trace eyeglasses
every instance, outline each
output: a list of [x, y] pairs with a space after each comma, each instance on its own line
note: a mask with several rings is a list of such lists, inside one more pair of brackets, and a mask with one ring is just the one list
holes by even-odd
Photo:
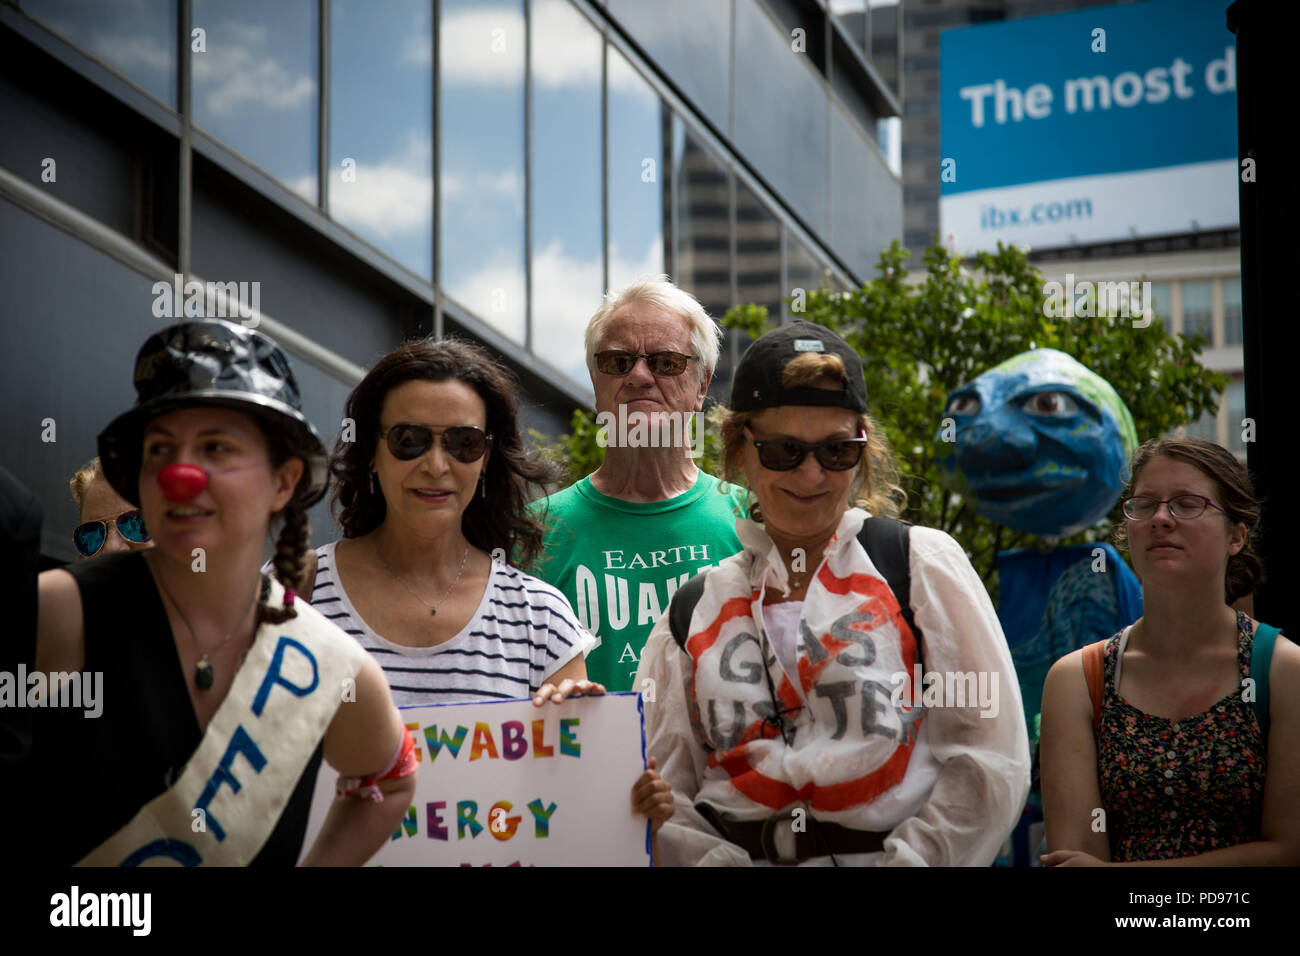
[[686, 370], [689, 361], [699, 360], [699, 356], [684, 354], [672, 351], [660, 351], [653, 353], [635, 353], [619, 350], [608, 350], [594, 354], [596, 369], [604, 374], [625, 375], [631, 372], [639, 359], [644, 358], [652, 375], [659, 376], [679, 376]]
[[1124, 515], [1131, 520], [1140, 521], [1152, 518], [1161, 504], [1168, 504], [1168, 512], [1174, 519], [1181, 520], [1195, 519], [1203, 514], [1208, 506], [1226, 514], [1223, 509], [1209, 499], [1199, 495], [1185, 494], [1170, 499], [1160, 500], [1144, 496], [1135, 496], [1124, 499], [1121, 505]]
[[[398, 423], [380, 434], [386, 439], [388, 450], [397, 460], [410, 461], [424, 455], [433, 445], [435, 435], [433, 427], [409, 423]], [[468, 464], [481, 459], [490, 447], [493, 435], [473, 426], [450, 426], [441, 431], [441, 445], [450, 456], [460, 462]]]
[[[78, 553], [85, 557], [94, 556], [104, 545], [108, 536], [108, 526], [105, 521], [97, 520], [84, 523], [76, 527], [73, 532], [73, 540]], [[119, 515], [113, 520], [119, 533], [126, 541], [137, 544], [148, 542], [151, 538], [145, 527], [143, 516], [141, 510], [132, 510]]]
[[830, 471], [844, 471], [854, 468], [859, 462], [868, 440], [864, 433], [853, 439], [832, 439], [817, 443], [807, 443], [792, 439], [756, 439], [751, 430], [747, 428], [761, 464], [764, 468], [777, 471], [789, 471], [798, 467], [810, 452], [814, 454], [821, 467]]

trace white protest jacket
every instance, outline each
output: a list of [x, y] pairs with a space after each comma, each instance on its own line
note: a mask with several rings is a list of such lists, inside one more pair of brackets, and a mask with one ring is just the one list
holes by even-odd
[[762, 604], [766, 587], [787, 588], [787, 568], [761, 525], [741, 518], [736, 530], [745, 549], [710, 570], [690, 623], [685, 653], [675, 642], [665, 613], [645, 645], [635, 687], [656, 697], [645, 705], [647, 748], [675, 792], [676, 814], [659, 832], [660, 861], [669, 865], [750, 864], [748, 854], [722, 839], [694, 808], [701, 801], [735, 820], [756, 820], [802, 808], [812, 817], [855, 829], [888, 832], [883, 852], [839, 856], [839, 862], [926, 865], [988, 865], [1016, 823], [1028, 792], [1030, 760], [1018, 686], [1004, 635], [985, 590], [958, 544], [944, 532], [914, 526], [909, 532], [912, 610], [923, 641], [924, 669], [962, 692], [921, 696], [930, 679], [914, 689], [919, 707], [911, 706], [918, 648], [888, 585], [856, 538], [867, 512], [851, 508], [843, 517], [807, 590], [799, 622], [796, 675], [787, 674], [763, 629]]

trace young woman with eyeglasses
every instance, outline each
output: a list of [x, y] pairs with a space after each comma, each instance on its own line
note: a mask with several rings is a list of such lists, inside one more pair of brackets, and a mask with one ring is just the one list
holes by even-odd
[[1127, 548], [1144, 590], [1144, 617], [1107, 641], [1074, 652], [1053, 665], [1044, 687], [1041, 750], [1044, 811], [1048, 843], [1047, 865], [1294, 865], [1300, 862], [1300, 819], [1293, 813], [1300, 795], [1300, 648], [1230, 605], [1255, 591], [1264, 571], [1252, 548], [1261, 513], [1246, 470], [1228, 450], [1202, 439], [1178, 438], [1147, 442], [1135, 455], [1115, 542]]
[[[675, 794], [676, 814], [659, 830], [658, 846], [665, 863], [681, 865], [989, 865], [1015, 824], [1029, 788], [1029, 753], [1010, 655], [988, 595], [958, 544], [942, 532], [893, 522], [901, 497], [888, 448], [868, 415], [861, 359], [847, 342], [823, 327], [799, 321], [768, 333], [751, 345], [737, 366], [723, 437], [727, 478], [744, 472], [751, 495], [750, 519], [736, 523], [743, 550], [684, 585], [647, 640], [636, 682], [653, 681], [658, 701], [646, 710], [647, 749]], [[993, 693], [984, 700], [927, 695], [915, 682], [917, 669], [966, 677]], [[900, 565], [910, 582], [900, 601], [890, 580]], [[876, 528], [897, 550], [881, 547]]]
[[[331, 467], [336, 479], [333, 504], [345, 538], [308, 553], [308, 582], [314, 606], [369, 651], [383, 668], [398, 706], [532, 697], [536, 705], [605, 690], [587, 679], [584, 657], [592, 642], [560, 591], [511, 565], [528, 565], [541, 547], [543, 526], [526, 510], [530, 489], [554, 478], [550, 467], [524, 447], [517, 420], [518, 381], [482, 348], [457, 339], [408, 342], [381, 359], [350, 395]], [[637, 801], [652, 820], [671, 814], [671, 805], [659, 798], [658, 777], [650, 770], [637, 784]]]

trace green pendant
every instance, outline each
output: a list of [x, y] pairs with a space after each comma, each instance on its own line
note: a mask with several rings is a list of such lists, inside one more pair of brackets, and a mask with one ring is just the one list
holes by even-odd
[[212, 687], [214, 680], [214, 671], [210, 663], [204, 658], [198, 661], [195, 674], [195, 682], [199, 690], [206, 690]]

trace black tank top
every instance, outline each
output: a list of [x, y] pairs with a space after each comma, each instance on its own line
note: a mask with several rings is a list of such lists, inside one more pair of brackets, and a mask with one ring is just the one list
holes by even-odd
[[[46, 861], [58, 865], [72, 865], [130, 821], [141, 808], [175, 783], [202, 739], [164, 607], [142, 554], [136, 552], [106, 555], [67, 568], [77, 581], [84, 610], [86, 672], [102, 672], [102, 715], [91, 720], [80, 711], [45, 709], [36, 712], [39, 775], [25, 782], [38, 794], [52, 795], [44, 809], [48, 822], [37, 839]], [[323, 748], [319, 742], [276, 826], [252, 865], [294, 866], [300, 854]], [[238, 822], [222, 820], [228, 830]]]

